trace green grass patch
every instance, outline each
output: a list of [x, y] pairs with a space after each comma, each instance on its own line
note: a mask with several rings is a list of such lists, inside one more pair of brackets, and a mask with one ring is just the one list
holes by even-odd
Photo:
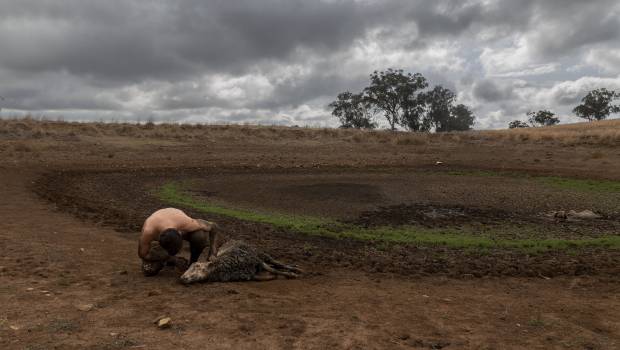
[[591, 180], [577, 179], [558, 177], [541, 177], [540, 180], [545, 183], [556, 187], [575, 190], [595, 192], [620, 192], [620, 182], [608, 180]]
[[587, 247], [597, 247], [620, 248], [620, 236], [610, 236], [597, 238], [573, 240], [556, 238], [542, 239], [510, 239], [470, 234], [454, 229], [430, 229], [411, 226], [393, 227], [364, 228], [331, 220], [306, 216], [296, 216], [273, 213], [261, 213], [252, 211], [228, 208], [210, 203], [194, 198], [183, 190], [183, 186], [179, 183], [172, 182], [160, 187], [156, 194], [161, 200], [172, 205], [190, 208], [209, 214], [221, 215], [247, 221], [262, 223], [304, 234], [338, 238], [351, 238], [361, 240], [394, 243], [409, 243], [432, 246], [436, 245], [485, 251], [494, 248], [508, 248], [524, 250], [532, 252], [561, 249], [559, 250]]
[[540, 183], [564, 189], [592, 192], [620, 192], [620, 181], [580, 179], [552, 176], [535, 176], [527, 174], [515, 172], [499, 172], [483, 170], [473, 170], [469, 171], [450, 171], [446, 172], [447, 175], [458, 176], [494, 177], [521, 178], [531, 179]]

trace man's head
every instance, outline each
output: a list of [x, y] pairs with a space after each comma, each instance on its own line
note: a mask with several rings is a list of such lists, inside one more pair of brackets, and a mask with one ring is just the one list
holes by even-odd
[[159, 238], [159, 242], [160, 246], [166, 250], [170, 255], [176, 255], [182, 247], [182, 238], [180, 234], [177, 230], [173, 229], [166, 229], [160, 234]]

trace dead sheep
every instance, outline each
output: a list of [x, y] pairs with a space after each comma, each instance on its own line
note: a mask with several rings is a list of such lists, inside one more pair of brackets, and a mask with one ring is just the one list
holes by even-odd
[[189, 284], [199, 282], [214, 282], [247, 281], [253, 280], [258, 281], [272, 280], [280, 276], [284, 276], [288, 278], [297, 278], [302, 272], [298, 267], [286, 265], [274, 259], [266, 253], [262, 252], [244, 241], [232, 240], [223, 244], [217, 252], [215, 257], [212, 257], [211, 261], [204, 261], [200, 260], [190, 266], [188, 270], [180, 277], [180, 281], [185, 284]]

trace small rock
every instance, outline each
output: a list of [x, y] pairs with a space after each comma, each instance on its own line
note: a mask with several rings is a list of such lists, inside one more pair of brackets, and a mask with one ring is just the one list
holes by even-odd
[[53, 295], [50, 293], [47, 294], [45, 294], [45, 296], [50, 297]]
[[90, 311], [94, 309], [94, 305], [92, 304], [77, 304], [79, 305], [75, 305], [75, 306], [78, 310], [86, 312]]
[[81, 253], [82, 252], [85, 252], [85, 249], [84, 248], [80, 248]]
[[584, 210], [580, 212], [577, 212], [573, 210], [572, 210], [566, 215], [570, 218], [583, 219], [589, 220], [587, 219], [599, 219], [603, 216], [597, 214], [590, 210]]
[[119, 335], [119, 333], [113, 332], [112, 332], [108, 334], [111, 335], [109, 336], [115, 337]]
[[429, 297], [428, 295], [422, 295], [422, 297], [426, 298], [430, 298]]
[[162, 319], [166, 317], [165, 315], [160, 315], [162, 316], [159, 316], [152, 321], [152, 323], [156, 324]]
[[127, 275], [128, 273], [128, 271], [126, 270], [122, 270], [118, 272], [118, 274], [123, 275]]
[[14, 325], [10, 325], [9, 328], [12, 330], [16, 331], [20, 329], [20, 327]]
[[33, 291], [35, 289], [31, 287], [30, 287], [25, 290], [29, 291]]
[[161, 319], [157, 322], [157, 324], [158, 328], [162, 329], [169, 328], [171, 325], [171, 319], [170, 317], [166, 317]]

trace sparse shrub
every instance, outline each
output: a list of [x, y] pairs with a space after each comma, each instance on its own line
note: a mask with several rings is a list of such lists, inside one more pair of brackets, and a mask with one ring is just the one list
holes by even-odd
[[522, 128], [528, 128], [529, 126], [528, 124], [519, 120], [513, 120], [508, 124], [509, 129]]
[[535, 127], [538, 126], [549, 126], [558, 124], [560, 122], [559, 118], [555, 117], [554, 113], [547, 110], [540, 110], [536, 112], [528, 112], [526, 116], [529, 116], [529, 121], [531, 125]]

